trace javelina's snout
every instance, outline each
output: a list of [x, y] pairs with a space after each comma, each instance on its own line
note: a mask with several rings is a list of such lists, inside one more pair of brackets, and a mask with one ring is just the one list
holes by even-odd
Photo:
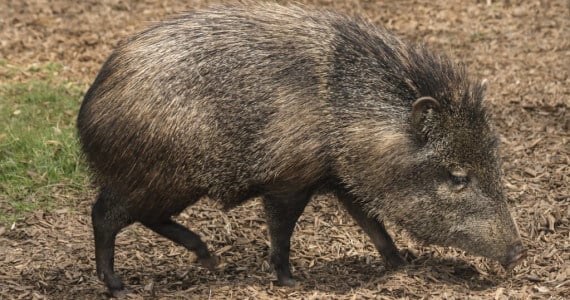
[[509, 249], [508, 254], [505, 260], [502, 264], [505, 269], [509, 270], [513, 268], [527, 256], [527, 249], [523, 246], [522, 242], [518, 242]]

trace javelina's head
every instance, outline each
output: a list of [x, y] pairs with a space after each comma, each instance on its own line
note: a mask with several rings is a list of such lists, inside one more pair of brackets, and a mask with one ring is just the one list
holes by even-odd
[[[489, 124], [488, 117], [482, 105], [482, 87], [477, 85], [459, 99], [445, 99], [445, 105], [435, 98], [423, 97], [415, 101], [412, 108], [411, 122], [416, 139], [423, 146], [427, 158], [417, 170], [417, 179], [424, 188], [411, 196], [416, 205], [416, 216], [421, 218], [421, 222], [409, 222], [405, 227], [415, 235], [428, 242], [458, 247], [469, 252], [497, 260], [507, 267], [511, 267], [524, 257], [525, 251], [522, 245], [517, 227], [509, 212], [502, 184], [498, 150], [498, 140]], [[407, 223], [408, 219], [400, 221]]]
[[468, 80], [462, 68], [458, 73], [455, 66], [448, 65], [448, 71], [438, 72], [447, 76], [423, 77], [419, 79], [423, 84], [417, 89], [422, 95], [415, 100], [409, 109], [409, 133], [413, 141], [411, 155], [400, 155], [408, 159], [404, 162], [395, 158], [396, 172], [391, 174], [389, 183], [383, 186], [382, 207], [378, 213], [399, 224], [417, 239], [428, 243], [456, 247], [471, 253], [499, 261], [506, 268], [512, 267], [525, 256], [526, 251], [522, 244], [518, 229], [509, 211], [506, 197], [501, 180], [500, 160], [498, 150], [498, 138], [493, 129], [483, 101], [486, 85]]

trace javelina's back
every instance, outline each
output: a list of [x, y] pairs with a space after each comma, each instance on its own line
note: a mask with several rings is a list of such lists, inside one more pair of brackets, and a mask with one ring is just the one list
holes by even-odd
[[[251, 196], [257, 186], [274, 180], [299, 181], [309, 184], [323, 174], [323, 136], [330, 123], [324, 98], [330, 55], [331, 29], [325, 14], [308, 15], [296, 7], [273, 12], [273, 7], [261, 8], [253, 12], [235, 7], [203, 12], [195, 12], [158, 25], [135, 36], [120, 46], [110, 58], [87, 94], [79, 116], [79, 130], [84, 150], [102, 182], [128, 194], [142, 187], [166, 201], [153, 201], [161, 206], [181, 199], [167, 199], [201, 191], [229, 207]], [[148, 209], [155, 215], [157, 209]], [[297, 177], [305, 172], [304, 178]]]
[[85, 97], [78, 118], [79, 135], [84, 151], [102, 189], [93, 208], [97, 269], [112, 293], [120, 293], [123, 284], [113, 270], [114, 239], [119, 230], [135, 220], [195, 252], [203, 265], [213, 269], [216, 262], [198, 236], [169, 219], [202, 197], [207, 196], [229, 208], [255, 196], [262, 196], [271, 234], [271, 258], [280, 284], [295, 285], [289, 269], [289, 240], [297, 219], [314, 192], [325, 190], [333, 192], [370, 237], [389, 265], [397, 266], [404, 263], [382, 223], [385, 217], [401, 225], [421, 241], [456, 246], [512, 265], [524, 255], [519, 235], [506, 207], [498, 166], [497, 142], [482, 103], [484, 87], [468, 78], [463, 68], [450, 62], [446, 57], [432, 54], [423, 48], [409, 46], [385, 31], [363, 20], [326, 11], [267, 4], [254, 6], [230, 6], [189, 13], [146, 30], [123, 42], [107, 61]]

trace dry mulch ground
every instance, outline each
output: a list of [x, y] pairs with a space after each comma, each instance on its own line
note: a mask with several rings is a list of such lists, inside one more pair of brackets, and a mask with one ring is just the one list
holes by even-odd
[[[396, 271], [386, 270], [383, 262], [363, 233], [333, 200], [325, 197], [314, 199], [299, 222], [292, 243], [294, 272], [303, 284], [297, 289], [276, 287], [267, 260], [268, 246], [265, 223], [259, 202], [253, 201], [228, 213], [222, 213], [205, 200], [179, 216], [177, 220], [197, 231], [224, 260], [220, 270], [212, 273], [198, 267], [189, 252], [137, 225], [130, 227], [119, 235], [115, 266], [131, 290], [130, 298], [184, 298], [201, 299], [252, 298], [331, 299], [399, 298], [570, 299], [570, 155], [568, 110], [570, 105], [570, 2], [561, 0], [523, 1], [429, 0], [383, 1], [307, 1], [350, 13], [360, 13], [413, 41], [424, 42], [434, 49], [445, 51], [467, 63], [471, 71], [490, 82], [489, 99], [502, 140], [506, 189], [524, 241], [529, 248], [528, 258], [512, 272], [506, 273], [495, 263], [450, 249], [415, 245], [393, 227], [397, 244], [416, 253], [418, 257], [410, 266]], [[5, 0], [0, 3], [0, 58], [12, 65], [23, 67], [45, 62], [55, 62], [65, 65], [58, 78], [87, 86], [94, 78], [98, 69], [120, 39], [154, 21], [183, 10], [206, 6], [210, 1], [159, 1], [87, 0], [82, 2], [59, 0]], [[78, 299], [107, 297], [103, 284], [97, 280], [94, 268], [94, 254], [89, 213], [93, 194], [74, 199], [54, 192], [54, 200], [67, 204], [52, 212], [37, 212], [11, 228], [0, 228], [0, 299]], [[23, 81], [37, 78], [38, 74], [22, 71], [10, 80]]]

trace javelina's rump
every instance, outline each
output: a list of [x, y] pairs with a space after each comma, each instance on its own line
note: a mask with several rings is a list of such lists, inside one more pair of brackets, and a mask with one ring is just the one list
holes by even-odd
[[97, 271], [112, 293], [121, 292], [123, 285], [113, 269], [115, 235], [123, 228], [136, 221], [195, 252], [205, 267], [214, 268], [216, 260], [196, 234], [172, 221], [171, 217], [205, 196], [230, 208], [256, 196], [262, 196], [271, 238], [271, 260], [281, 284], [295, 284], [289, 269], [289, 242], [296, 221], [313, 194], [325, 191], [334, 193], [369, 236], [388, 264], [396, 266], [404, 263], [383, 224], [384, 218], [400, 225], [418, 239], [430, 243], [453, 246], [512, 265], [525, 255], [517, 229], [508, 211], [501, 184], [496, 140], [483, 104], [484, 87], [467, 76], [464, 70], [443, 56], [432, 54], [423, 48], [409, 46], [387, 32], [360, 19], [325, 11], [266, 4], [254, 6], [234, 6], [193, 12], [155, 26], [134, 36], [120, 45], [105, 64], [84, 99], [78, 118], [79, 134], [83, 149], [101, 188], [92, 213], [95, 238]]

